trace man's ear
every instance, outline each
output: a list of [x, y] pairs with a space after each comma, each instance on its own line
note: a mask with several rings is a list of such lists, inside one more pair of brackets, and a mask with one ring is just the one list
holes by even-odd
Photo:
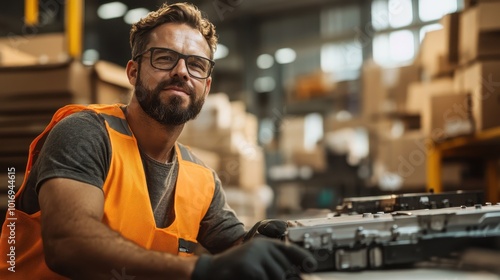
[[134, 87], [138, 78], [138, 64], [136, 61], [130, 60], [129, 60], [126, 67], [126, 71], [129, 82]]
[[210, 91], [211, 87], [212, 77], [210, 77], [206, 79], [206, 83], [204, 91], [205, 91], [204, 93], [204, 97], [206, 98]]

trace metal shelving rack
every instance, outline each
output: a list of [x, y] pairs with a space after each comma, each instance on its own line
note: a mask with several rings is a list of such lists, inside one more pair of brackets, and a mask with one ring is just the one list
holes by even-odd
[[427, 190], [430, 191], [432, 189], [437, 193], [443, 192], [443, 187], [441, 178], [442, 164], [442, 160], [450, 158], [457, 158], [461, 159], [468, 158], [477, 158], [482, 160], [485, 164], [485, 169], [484, 173], [485, 179], [485, 197], [486, 201], [494, 203], [499, 202], [499, 192], [498, 162], [500, 158], [500, 127], [497, 127], [469, 135], [446, 140], [439, 142], [435, 142], [428, 147], [427, 176]]

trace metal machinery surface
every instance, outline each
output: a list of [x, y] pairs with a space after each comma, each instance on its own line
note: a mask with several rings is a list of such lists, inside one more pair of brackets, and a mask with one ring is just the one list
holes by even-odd
[[287, 234], [287, 240], [311, 251], [318, 261], [318, 271], [347, 271], [385, 268], [399, 265], [410, 264], [435, 258], [452, 258], [467, 248], [476, 247], [492, 247], [492, 244], [497, 244], [500, 236], [500, 204], [494, 205], [487, 203], [483, 205], [465, 206], [436, 209], [424, 209], [408, 211], [397, 211], [390, 213], [370, 213], [347, 215], [338, 215], [332, 213], [323, 218], [305, 219], [290, 221]]

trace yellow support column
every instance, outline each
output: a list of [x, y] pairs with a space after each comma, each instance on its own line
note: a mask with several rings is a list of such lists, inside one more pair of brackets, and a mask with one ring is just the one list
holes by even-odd
[[66, 3], [65, 19], [66, 29], [67, 42], [68, 52], [71, 57], [79, 59], [81, 57], [82, 49], [82, 40], [84, 15], [84, 0], [67, 0]]
[[442, 180], [441, 176], [442, 172], [441, 173], [442, 167], [442, 153], [440, 149], [434, 144], [429, 147], [427, 153], [427, 182], [426, 191], [430, 191], [432, 189], [435, 193], [439, 193], [443, 191]]
[[38, 24], [39, 10], [39, 4], [38, 0], [25, 0], [25, 24], [29, 26], [33, 26]]

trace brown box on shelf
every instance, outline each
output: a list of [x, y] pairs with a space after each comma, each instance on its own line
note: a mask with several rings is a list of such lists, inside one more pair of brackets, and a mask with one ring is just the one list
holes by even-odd
[[497, 17], [500, 13], [500, 1], [495, 1], [493, 2], [480, 2], [475, 6], [461, 13], [460, 23], [459, 46], [459, 56], [460, 64], [464, 65], [476, 59], [486, 59], [494, 57], [500, 57], [500, 48], [498, 47], [500, 44], [500, 22]]
[[283, 118], [281, 126], [281, 133], [279, 141], [279, 148], [282, 153], [285, 163], [293, 163], [292, 157], [293, 151], [306, 149], [305, 148], [306, 143], [305, 142], [306, 125], [305, 117], [301, 116], [287, 116]]
[[440, 140], [454, 136], [471, 133], [473, 129], [471, 122], [471, 116], [470, 99], [467, 94], [455, 90], [455, 81], [451, 78], [440, 78], [426, 82], [413, 83], [409, 88], [407, 107], [407, 112], [417, 114], [421, 114], [421, 129], [424, 135], [435, 140]]
[[232, 146], [236, 143], [244, 139], [240, 132], [234, 132], [229, 129], [215, 129], [211, 131], [198, 131], [194, 130], [192, 126], [188, 126], [189, 122], [185, 127], [178, 139], [179, 142], [185, 145], [213, 152], [228, 152], [233, 151], [236, 149]]
[[417, 64], [411, 64], [413, 65], [403, 66], [398, 68], [390, 69], [385, 70], [395, 73], [392, 79], [396, 80], [394, 83], [389, 89], [389, 97], [392, 101], [397, 112], [401, 112], [406, 113], [405, 108], [408, 96], [408, 88], [411, 83], [421, 80], [421, 71]]
[[66, 48], [66, 37], [64, 33], [48, 33], [46, 34], [40, 34], [36, 35], [30, 34], [24, 34], [20, 35], [14, 34], [10, 34], [6, 37], [0, 38], [0, 45], [5, 45], [11, 48], [30, 55], [36, 59], [36, 64], [46, 64], [61, 63], [67, 61], [69, 58]]
[[5, 44], [0, 44], [0, 66], [2, 67], [15, 66], [34, 65], [38, 63], [38, 59], [34, 56], [30, 54], [17, 49], [11, 47]]
[[493, 60], [489, 61], [485, 61], [477, 62], [466, 68], [464, 78], [464, 87], [466, 92], [471, 94], [472, 112], [475, 128], [477, 131], [481, 131], [495, 127], [500, 126], [500, 119], [498, 116], [500, 109], [500, 60]]
[[422, 65], [424, 76], [433, 77], [447, 71], [444, 57], [446, 50], [445, 39], [446, 35], [444, 29], [427, 31], [424, 37], [419, 51], [420, 61]]
[[464, 0], [463, 5], [464, 5], [464, 9], [468, 9], [475, 6], [480, 3], [489, 2], [500, 2], [500, 0]]
[[466, 67], [462, 66], [460, 66], [455, 69], [453, 77], [453, 90], [456, 92], [464, 93], [465, 91], [465, 77]]
[[386, 104], [388, 97], [388, 90], [387, 86], [384, 81], [383, 74], [383, 69], [374, 62], [372, 61], [368, 61], [363, 64], [362, 71], [362, 98], [361, 103], [363, 116], [369, 118], [377, 114], [387, 111]]
[[7, 113], [14, 113], [18, 115], [23, 112], [28, 115], [39, 113], [54, 113], [56, 109], [69, 103], [88, 103], [92, 102], [89, 79], [89, 69], [80, 63], [68, 61], [63, 63], [15, 67], [4, 67], [0, 68], [0, 101], [0, 111]]
[[[420, 132], [411, 132], [403, 135], [402, 137], [389, 139], [380, 139], [378, 146], [374, 169], [376, 179], [380, 188], [387, 191], [425, 191], [427, 184], [427, 150], [431, 140]], [[443, 184], [458, 185], [461, 181], [462, 164], [445, 164], [442, 166]]]
[[445, 51], [443, 55], [445, 65], [444, 66], [443, 70], [449, 73], [458, 66], [459, 58], [459, 38], [460, 34], [459, 30], [460, 26], [460, 12], [457, 12], [444, 15], [440, 22], [442, 24], [445, 35], [444, 39], [445, 41]]
[[473, 127], [470, 104], [470, 94], [442, 93], [438, 95], [431, 96], [427, 100], [422, 116], [422, 130], [424, 135], [432, 139], [433, 141], [438, 142], [451, 137], [470, 134], [473, 132]]
[[272, 200], [273, 193], [271, 189], [269, 187], [253, 190], [247, 190], [236, 188], [225, 188], [226, 199], [227, 203], [235, 212], [239, 220], [243, 223], [246, 230], [250, 230], [256, 223], [266, 218], [266, 211], [268, 206], [265, 202]]
[[194, 147], [189, 147], [193, 154], [199, 158], [202, 162], [210, 168], [216, 171], [220, 169], [220, 160], [221, 162], [220, 156], [218, 153]]
[[257, 144], [258, 140], [258, 121], [257, 117], [253, 114], [246, 112], [246, 106], [244, 101], [231, 101], [231, 130], [236, 131], [241, 131], [244, 137], [248, 142]]
[[325, 148], [321, 145], [317, 145], [314, 149], [310, 150], [303, 149], [297, 150], [292, 151], [292, 160], [295, 165], [300, 167], [305, 166], [310, 167], [313, 171], [318, 172], [322, 172], [326, 171], [327, 167], [327, 163], [326, 152]]
[[460, 13], [452, 13], [444, 16], [440, 21], [443, 27], [442, 29], [430, 31], [426, 33], [420, 48], [419, 55], [420, 62], [422, 66], [423, 76], [429, 78], [446, 75], [450, 75], [458, 63], [458, 49], [459, 23]]
[[413, 114], [422, 114], [422, 113], [427, 105], [427, 100], [432, 96], [441, 94], [454, 92], [454, 82], [452, 78], [445, 77], [429, 81], [414, 82], [409, 85], [408, 90], [408, 96], [406, 101], [406, 105], [405, 112]]
[[243, 102], [230, 102], [228, 96], [222, 93], [215, 93], [209, 94], [199, 116], [194, 120], [189, 121], [184, 127], [183, 131], [179, 137], [179, 142], [189, 146], [216, 152], [225, 153], [233, 153], [247, 149], [248, 147], [253, 148], [257, 143], [258, 122], [256, 116], [246, 112]]
[[83, 65], [68, 62], [55, 64], [8, 67], [0, 67], [0, 121], [2, 125], [0, 131], [0, 162], [6, 166], [13, 166], [20, 170], [24, 169], [26, 164], [29, 146], [36, 136], [41, 133], [50, 120], [54, 112], [60, 107], [76, 101], [90, 101], [90, 92], [86, 84], [76, 79], [75, 74], [81, 74], [85, 76], [87, 72]]
[[221, 162], [220, 167], [217, 173], [224, 187], [236, 187], [248, 190], [254, 190], [266, 185], [264, 152], [261, 147], [255, 146], [252, 148], [248, 147], [246, 150], [234, 153], [221, 154]]
[[[3, 162], [24, 167], [27, 158], [28, 148], [33, 139], [40, 133], [49, 122], [56, 110], [66, 105], [74, 103], [78, 104], [105, 103], [113, 101], [104, 99], [99, 97], [118, 96], [117, 92], [123, 92], [125, 87], [112, 76], [113, 71], [107, 66], [101, 71], [105, 73], [101, 76], [93, 76], [91, 72], [97, 68], [86, 66], [76, 61], [67, 61], [63, 63], [58, 63], [0, 68], [0, 103], [1, 143], [0, 154]], [[125, 75], [125, 70], [121, 68], [123, 75]], [[102, 65], [107, 63], [102, 62], [96, 65]], [[92, 86], [98, 92], [93, 92]], [[113, 69], [118, 73], [118, 69]]]
[[105, 61], [99, 61], [92, 67], [93, 73], [92, 80], [93, 102], [101, 104], [110, 104], [119, 103], [128, 104], [132, 91], [132, 87], [128, 80], [124, 67]]

